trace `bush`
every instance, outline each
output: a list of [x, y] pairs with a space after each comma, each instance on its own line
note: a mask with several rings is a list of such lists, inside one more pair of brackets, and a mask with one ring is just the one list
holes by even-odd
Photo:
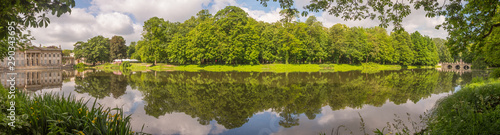
[[88, 66], [82, 63], [79, 63], [73, 66], [75, 67], [72, 68], [77, 69], [82, 69]]
[[[431, 134], [500, 134], [500, 109], [500, 81], [498, 80], [491, 79], [488, 81], [469, 84], [456, 93], [438, 101], [433, 111], [429, 122], [427, 131]], [[481, 81], [479, 78], [474, 81]]]
[[[125, 116], [121, 108], [117, 108], [112, 109], [102, 107], [101, 105], [97, 106], [95, 101], [91, 108], [87, 107], [88, 100], [85, 102], [81, 99], [78, 100], [73, 96], [64, 97], [64, 95], [52, 94], [47, 93], [40, 95], [36, 95], [30, 98], [22, 93], [18, 93], [19, 97], [15, 97], [20, 101], [16, 102], [16, 113], [20, 114], [20, 120], [16, 120], [16, 128], [7, 127], [4, 120], [1, 121], [0, 128], [0, 134], [69, 134], [134, 134], [131, 129], [130, 122], [130, 116]], [[0, 87], [2, 103], [0, 103], [2, 119], [5, 118], [6, 112], [5, 105], [3, 100], [7, 97], [5, 89]]]
[[489, 74], [489, 77], [492, 78], [496, 79], [500, 78], [500, 68], [495, 68], [497, 69], [494, 69], [492, 73]]
[[127, 68], [132, 66], [129, 61], [125, 61], [121, 63], [120, 68], [123, 69], [127, 69]]

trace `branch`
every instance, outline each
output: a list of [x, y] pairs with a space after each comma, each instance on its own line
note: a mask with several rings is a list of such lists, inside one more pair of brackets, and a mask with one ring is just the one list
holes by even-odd
[[500, 23], [498, 23], [493, 25], [492, 25], [488, 33], [483, 36], [482, 38], [487, 38], [485, 37], [489, 36], [494, 28], [495, 27], [499, 27], [500, 25]]

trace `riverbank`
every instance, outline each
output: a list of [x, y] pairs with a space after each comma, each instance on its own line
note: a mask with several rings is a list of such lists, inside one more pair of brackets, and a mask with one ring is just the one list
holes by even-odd
[[468, 84], [460, 90], [454, 94], [442, 99], [436, 103], [436, 107], [432, 112], [428, 125], [427, 132], [431, 134], [500, 134], [500, 108], [500, 79], [497, 77], [484, 80], [481, 78], [474, 78], [473, 83]]
[[[94, 103], [91, 108], [87, 106], [88, 101], [83, 101], [83, 99], [77, 99], [73, 96], [64, 97], [64, 95], [46, 93], [44, 94], [31, 96], [31, 97], [24, 93], [17, 91], [14, 98], [10, 99], [9, 92], [0, 85], [0, 109], [1, 107], [0, 116], [0, 134], [75, 134], [79, 135], [92, 134], [116, 134], [125, 135], [140, 134], [133, 131], [130, 125], [130, 116], [126, 116], [121, 108], [106, 108]], [[15, 108], [15, 117], [9, 118], [6, 116], [11, 116], [12, 112], [8, 111], [9, 108]], [[13, 127], [8, 125], [7, 123], [12, 122], [11, 119], [14, 119]], [[7, 103], [15, 102], [15, 105], [7, 104]]]
[[[375, 63], [363, 63], [358, 65], [344, 64], [273, 64], [251, 65], [171, 65], [162, 63], [158, 63], [154, 66], [151, 67], [152, 63], [131, 63], [131, 67], [126, 68], [132, 71], [145, 71], [149, 70], [160, 71], [194, 71], [192, 72], [201, 71], [224, 72], [230, 71], [249, 72], [343, 72], [359, 70], [363, 72], [371, 73], [376, 72], [387, 70], [399, 70], [404, 68], [399, 65], [383, 65]], [[111, 64], [107, 63], [102, 65], [95, 66], [90, 68], [96, 69], [107, 70], [120, 70], [120, 64]], [[424, 68], [436, 68], [433, 66], [409, 66], [405, 68], [411, 69]]]

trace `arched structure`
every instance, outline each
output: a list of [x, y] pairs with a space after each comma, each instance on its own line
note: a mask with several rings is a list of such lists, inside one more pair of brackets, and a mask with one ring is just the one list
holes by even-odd
[[438, 63], [441, 65], [442, 69], [447, 70], [470, 70], [471, 66], [471, 64], [470, 63], [466, 63], [461, 60], [459, 62], [449, 63]]

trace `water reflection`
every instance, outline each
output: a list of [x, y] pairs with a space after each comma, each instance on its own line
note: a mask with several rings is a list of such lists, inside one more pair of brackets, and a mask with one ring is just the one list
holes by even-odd
[[[64, 73], [67, 73], [60, 70], [16, 70], [16, 75], [8, 75], [5, 73], [1, 73], [0, 76], [0, 82], [2, 83], [3, 87], [7, 88], [9, 86], [8, 84], [8, 80], [13, 77], [15, 78], [16, 83], [15, 87], [19, 89], [25, 91], [32, 92], [44, 89], [61, 88], [62, 84], [64, 78], [69, 77]], [[13, 72], [8, 72], [11, 73]]]
[[[33, 84], [31, 74], [44, 78], [43, 74], [60, 75], [58, 85], [59, 89], [54, 92], [76, 92], [77, 98], [97, 98], [99, 103], [109, 107], [123, 107], [128, 114], [132, 114], [134, 128], [139, 129], [145, 124], [145, 131], [156, 134], [302, 134], [314, 134], [320, 132], [329, 132], [335, 126], [343, 124], [355, 131], [359, 128], [359, 120], [358, 111], [366, 120], [368, 131], [385, 126], [385, 122], [392, 121], [392, 114], [409, 112], [417, 116], [433, 106], [436, 100], [453, 92], [457, 86], [467, 83], [475, 76], [481, 76], [486, 74], [480, 70], [461, 74], [456, 74], [452, 72], [439, 72], [435, 70], [404, 70], [400, 71], [387, 71], [371, 74], [362, 73], [358, 71], [327, 73], [261, 73], [239, 72], [122, 72], [86, 71], [82, 72], [70, 71], [46, 71], [31, 73], [24, 79]], [[47, 85], [44, 80], [39, 80], [37, 85]], [[45, 89], [50, 87], [42, 87], [34, 90]], [[2, 83], [4, 84], [4, 74], [2, 74]]]

